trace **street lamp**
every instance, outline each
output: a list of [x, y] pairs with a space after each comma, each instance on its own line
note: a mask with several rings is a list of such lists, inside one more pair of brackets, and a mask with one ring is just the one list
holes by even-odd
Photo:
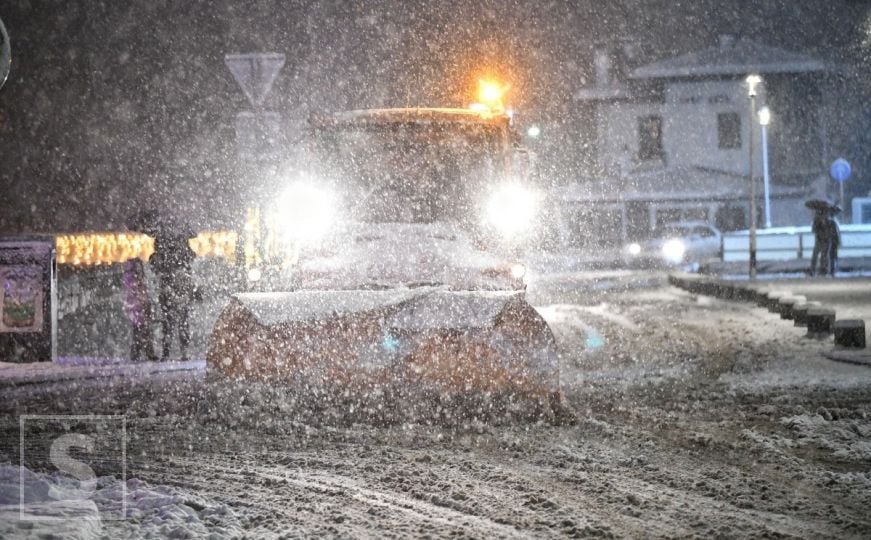
[[758, 112], [758, 116], [761, 127], [762, 150], [763, 168], [764, 191], [765, 213], [765, 227], [770, 229], [771, 225], [770, 190], [770, 184], [768, 154], [767, 127], [770, 121], [771, 115], [770, 110], [767, 106], [763, 106]]
[[748, 75], [746, 81], [750, 103], [749, 144], [749, 172], [750, 194], [750, 218], [749, 241], [749, 279], [755, 280], [757, 272], [757, 253], [756, 230], [756, 186], [753, 173], [754, 166], [753, 151], [753, 135], [754, 129], [753, 122], [753, 118], [756, 111], [755, 102], [757, 94], [757, 85], [761, 83], [761, 78], [757, 75]]

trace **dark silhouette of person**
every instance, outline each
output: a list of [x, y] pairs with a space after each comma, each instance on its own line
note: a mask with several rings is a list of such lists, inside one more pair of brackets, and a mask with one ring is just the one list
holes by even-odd
[[821, 253], [825, 243], [823, 231], [825, 227], [826, 217], [826, 210], [822, 209], [815, 209], [811, 230], [814, 235], [814, 246], [811, 259], [810, 276], [820, 275], [822, 269], [820, 264]]
[[821, 252], [820, 260], [821, 274], [826, 275], [834, 276], [837, 269], [838, 250], [840, 245], [840, 230], [834, 215], [830, 213], [825, 219], [821, 228], [821, 238], [823, 242]]
[[840, 232], [838, 224], [834, 217], [837, 208], [816, 210], [814, 217], [812, 227], [815, 243], [811, 261], [811, 275], [829, 275], [834, 276], [837, 268], [838, 251], [840, 244]]
[[195, 255], [188, 243], [188, 238], [182, 234], [165, 232], [156, 235], [154, 239], [154, 252], [150, 257], [149, 262], [158, 278], [159, 284], [159, 302], [162, 313], [162, 351], [161, 360], [165, 361], [169, 358], [174, 332], [177, 329], [181, 361], [187, 360], [187, 351], [190, 341], [189, 314], [190, 305], [196, 295], [196, 289], [191, 271], [191, 264]]
[[146, 360], [153, 361], [157, 359], [154, 351], [152, 325], [153, 321], [151, 303], [148, 292], [143, 262], [138, 258], [131, 258], [125, 264], [122, 279], [125, 291], [124, 310], [131, 325], [132, 334], [131, 347], [131, 360], [136, 361]]

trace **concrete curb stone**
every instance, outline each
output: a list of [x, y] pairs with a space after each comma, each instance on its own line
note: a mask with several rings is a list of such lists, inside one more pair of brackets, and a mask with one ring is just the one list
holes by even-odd
[[806, 297], [799, 295], [794, 296], [788, 296], [780, 299], [777, 312], [780, 314], [781, 319], [788, 320], [794, 319], [794, 313], [793, 311], [795, 307], [805, 304], [807, 301]]
[[837, 320], [835, 310], [827, 308], [816, 301], [808, 301], [806, 296], [794, 295], [791, 291], [779, 289], [772, 285], [755, 283], [741, 283], [704, 276], [688, 274], [673, 275], [669, 274], [668, 281], [671, 285], [684, 289], [694, 294], [713, 296], [722, 299], [752, 302], [779, 315], [781, 319], [792, 319], [795, 327], [808, 327], [806, 337], [824, 340], [834, 335], [835, 351], [823, 353], [829, 359], [863, 365], [871, 366], [871, 353], [865, 353], [866, 341], [865, 322], [860, 319]]

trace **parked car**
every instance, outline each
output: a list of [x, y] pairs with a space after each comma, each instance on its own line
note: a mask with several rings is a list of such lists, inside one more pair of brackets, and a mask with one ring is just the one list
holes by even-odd
[[687, 264], [699, 263], [720, 257], [722, 233], [715, 227], [703, 221], [683, 221], [666, 224], [654, 238], [627, 244], [623, 250], [624, 261], [631, 266], [679, 266]]

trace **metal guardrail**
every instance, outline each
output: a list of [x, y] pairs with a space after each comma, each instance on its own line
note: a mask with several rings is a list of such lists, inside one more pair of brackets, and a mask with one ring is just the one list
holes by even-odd
[[[123, 264], [78, 267], [67, 265], [61, 267], [58, 280], [58, 320], [90, 307], [97, 307], [101, 309], [115, 309], [123, 303], [124, 291], [122, 282]], [[193, 261], [192, 272], [195, 282], [206, 295], [216, 296], [228, 294], [241, 289], [238, 283], [234, 282], [235, 275], [232, 267], [224, 263], [222, 259], [201, 257]], [[153, 272], [146, 265], [146, 276], [149, 293], [153, 306], [158, 304], [158, 281]]]
[[[757, 232], [757, 261], [780, 261], [811, 258], [815, 243], [810, 227], [801, 227], [764, 229]], [[862, 224], [860, 225], [841, 225], [841, 245], [838, 252], [838, 258], [871, 257], [871, 225]], [[738, 231], [724, 234], [722, 238], [722, 261], [749, 261], [749, 231]]]
[[90, 306], [100, 304], [107, 305], [113, 302], [117, 302], [116, 296], [121, 287], [121, 279], [122, 269], [121, 265], [108, 265], [99, 267], [90, 267], [83, 269], [67, 268], [61, 269], [58, 281], [58, 318], [62, 320], [66, 316], [73, 314]]

